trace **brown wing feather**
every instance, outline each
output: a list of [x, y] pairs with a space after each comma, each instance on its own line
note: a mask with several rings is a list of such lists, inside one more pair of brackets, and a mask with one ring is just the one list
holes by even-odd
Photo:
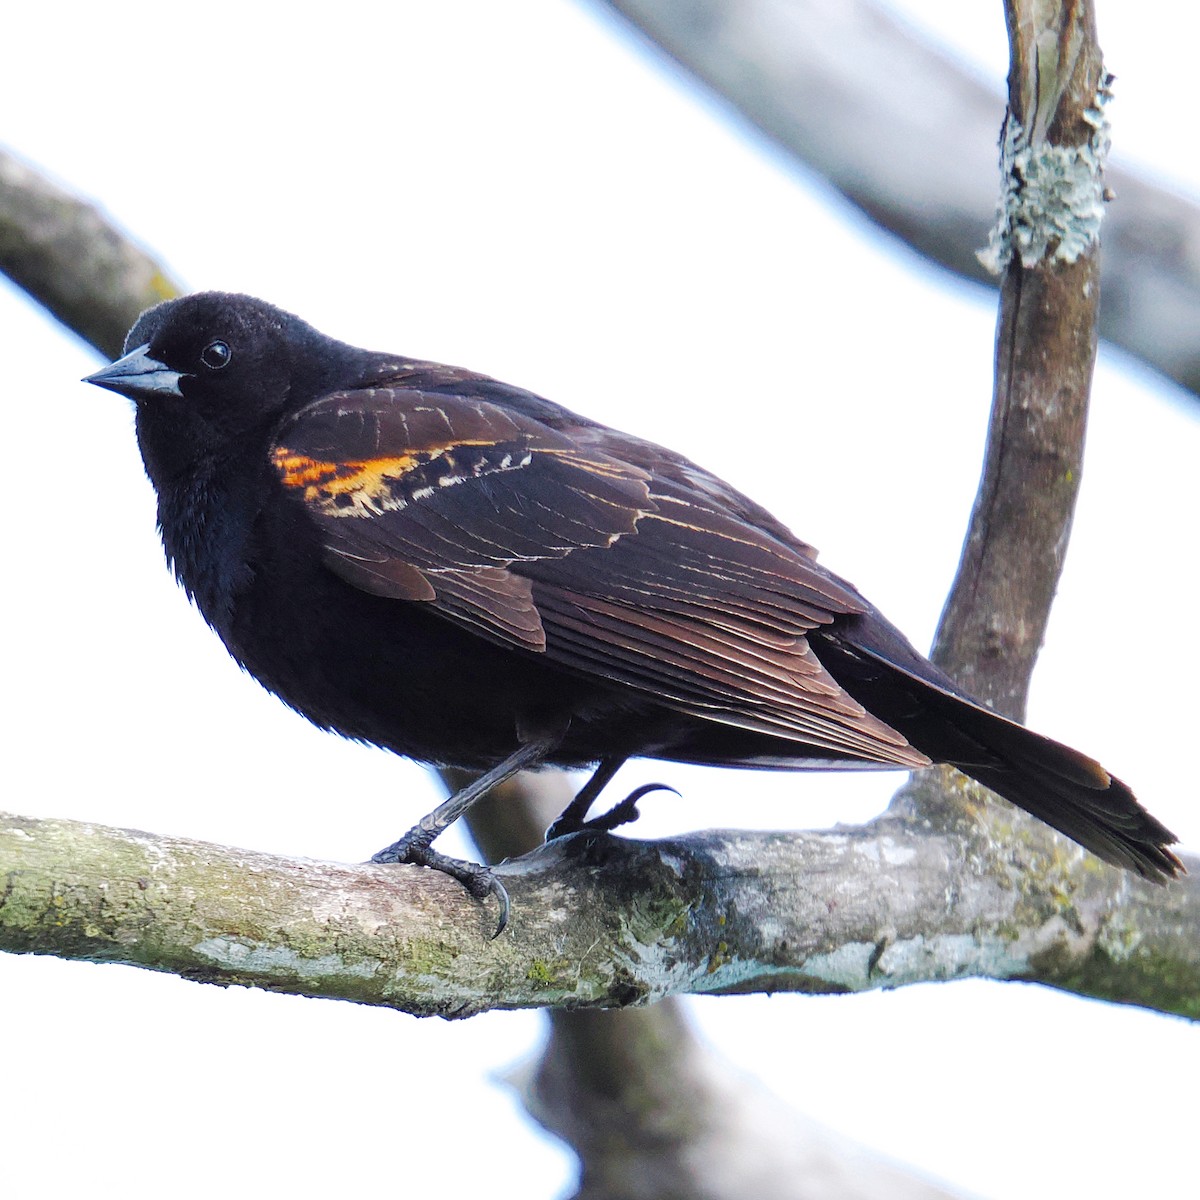
[[928, 765], [928, 758], [908, 745], [905, 739], [854, 701], [821, 666], [803, 636], [770, 648], [735, 631], [667, 613], [652, 611], [540, 586], [533, 593], [547, 631], [548, 656], [652, 694], [665, 703], [698, 716], [869, 761], [915, 767]]
[[352, 584], [380, 596], [432, 603], [448, 615], [524, 648], [544, 649], [545, 634], [531, 596], [531, 583], [506, 569], [514, 562], [564, 556], [582, 548], [605, 546], [635, 529], [637, 520], [651, 507], [645, 472], [597, 453], [584, 453], [564, 436], [530, 418], [475, 398], [437, 395], [403, 389], [373, 388], [325, 397], [295, 416], [279, 434], [271, 457], [284, 487], [300, 499], [323, 532], [328, 566]]
[[816, 659], [804, 633], [866, 608], [856, 591], [815, 564], [815, 552], [734, 490], [678, 456], [596, 427], [546, 423], [526, 412], [472, 397], [381, 387], [330, 396], [302, 411], [280, 433], [272, 457], [284, 487], [301, 501], [323, 532], [328, 565], [349, 582], [375, 594], [424, 603], [494, 639], [541, 653], [564, 666], [620, 682], [689, 714], [868, 761], [918, 766], [929, 760], [849, 696]]

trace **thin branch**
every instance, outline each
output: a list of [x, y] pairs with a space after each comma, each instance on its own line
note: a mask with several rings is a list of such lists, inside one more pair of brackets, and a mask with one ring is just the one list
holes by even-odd
[[933, 658], [971, 691], [1005, 714], [1020, 720], [1062, 569], [1080, 482], [1100, 305], [1099, 232], [1104, 203], [1102, 172], [1108, 148], [1106, 117], [1107, 84], [1090, 6], [1016, 2], [1009, 4], [1011, 56], [1009, 113], [1005, 128], [1004, 205], [992, 238], [996, 266], [1003, 274], [996, 342], [994, 395], [984, 469], [959, 567], [935, 640]]
[[[1099, 309], [1099, 227], [1104, 210], [1103, 171], [1108, 144], [1103, 108], [1107, 84], [1090, 5], [1009, 1], [1006, 5], [1010, 34], [1010, 105], [1004, 131], [1002, 203], [990, 244], [994, 268], [1003, 273], [996, 339], [994, 392], [984, 467], [959, 565], [936, 635], [931, 657], [974, 694], [1016, 720], [1024, 717], [1028, 689], [1062, 570], [1081, 477]], [[893, 799], [892, 812], [926, 819], [939, 829], [953, 828], [963, 817], [956, 796], [917, 776]], [[1015, 811], [1013, 828], [1036, 837], [1033, 819]]]

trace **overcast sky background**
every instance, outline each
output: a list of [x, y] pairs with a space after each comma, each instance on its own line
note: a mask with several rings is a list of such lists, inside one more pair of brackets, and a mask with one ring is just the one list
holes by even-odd
[[[931, 273], [747, 131], [593, 6], [561, 0], [342, 3], [322, 10], [215, 1], [193, 11], [119, 0], [109, 5], [22, 6], [7, 17], [0, 138], [104, 207], [191, 287], [250, 291], [299, 313], [329, 333], [363, 345], [469, 365], [686, 452], [774, 510], [921, 644], [928, 644], [954, 567], [976, 482], [990, 390], [994, 297]], [[14, 290], [0, 285], [6, 429], [6, 802], [16, 809], [356, 862], [404, 831], [438, 796], [423, 770], [315, 731], [239, 673], [165, 572], [127, 404], [76, 381], [99, 360]], [[537, 1014], [494, 1014], [452, 1024], [341, 1004], [206, 987], [130, 969], [0, 957], [0, 1155], [11, 1195], [324, 1196], [349, 1187], [527, 1199], [563, 1193], [573, 1158], [533, 1129], [495, 1077], [531, 1055], [543, 1031]], [[792, 1106], [984, 1197], [1184, 1195], [1193, 1170], [1200, 1032], [1180, 1021], [1024, 987], [967, 983], [856, 997], [711, 998], [691, 1005], [705, 1036]], [[1030, 723], [1103, 759], [1195, 850], [1200, 844], [1193, 755], [1200, 642], [1194, 633], [1200, 424], [1195, 404], [1106, 349], [1098, 371], [1086, 474], [1070, 558], [1030, 704]], [[1118, 85], [1112, 112], [1118, 157], [1200, 193], [1192, 94], [1200, 16], [1172, 0], [1100, 3], [1101, 40]], [[800, 827], [866, 820], [883, 805], [900, 778], [743, 774], [632, 764], [617, 785], [661, 778], [680, 789], [643, 803], [642, 837], [713, 825]], [[1000, 5], [912, 2], [910, 8], [1000, 84], [1007, 59]]]

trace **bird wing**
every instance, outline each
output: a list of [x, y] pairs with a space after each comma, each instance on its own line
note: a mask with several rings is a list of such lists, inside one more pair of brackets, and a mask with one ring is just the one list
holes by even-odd
[[483, 384], [475, 396], [404, 387], [377, 387], [327, 395], [287, 420], [276, 437], [271, 458], [286, 492], [299, 498], [321, 532], [327, 565], [352, 585], [381, 596], [430, 604], [446, 616], [500, 642], [542, 654], [562, 666], [640, 690], [681, 711], [867, 761], [923, 766], [928, 760], [850, 697], [816, 659], [805, 633], [868, 607], [853, 589], [816, 564], [814, 551], [727, 485], [674, 453], [594, 424], [544, 421], [514, 404], [491, 402]]

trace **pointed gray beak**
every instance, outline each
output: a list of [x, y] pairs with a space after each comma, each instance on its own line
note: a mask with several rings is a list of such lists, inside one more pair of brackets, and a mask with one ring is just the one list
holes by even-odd
[[179, 385], [181, 373], [171, 370], [164, 364], [148, 355], [148, 344], [135, 349], [109, 365], [86, 377], [82, 380], [113, 391], [135, 400], [145, 400], [165, 396], [182, 396]]

